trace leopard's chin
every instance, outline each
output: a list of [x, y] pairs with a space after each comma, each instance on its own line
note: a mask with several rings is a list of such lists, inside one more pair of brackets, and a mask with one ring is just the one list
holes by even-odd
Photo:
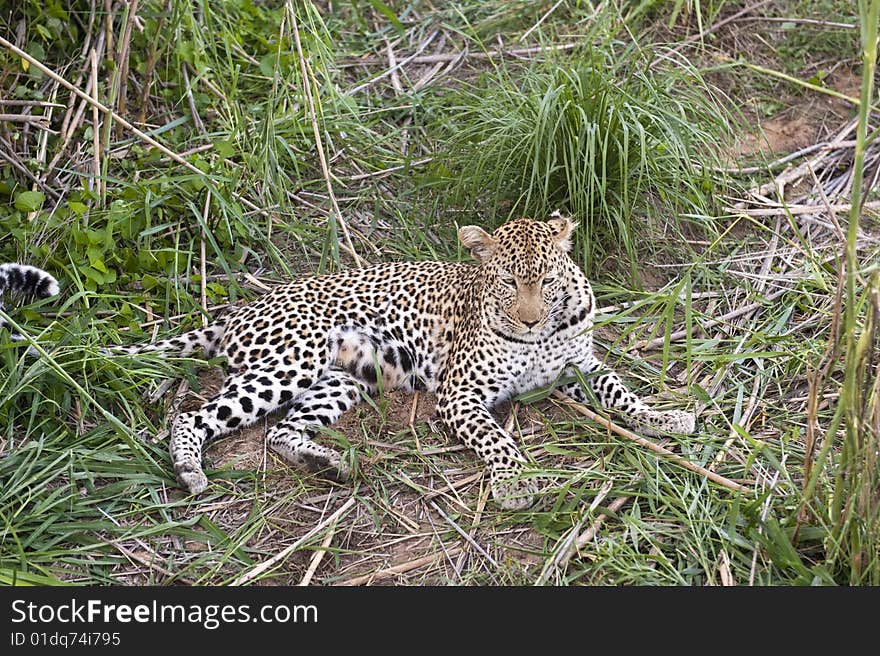
[[497, 332], [510, 339], [528, 342], [533, 342], [541, 339], [546, 326], [546, 322], [532, 327], [528, 327], [520, 324], [509, 323], [498, 327]]

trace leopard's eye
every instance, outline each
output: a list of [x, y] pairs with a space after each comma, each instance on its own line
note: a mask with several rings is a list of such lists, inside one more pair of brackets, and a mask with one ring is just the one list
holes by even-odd
[[542, 282], [542, 286], [547, 286], [551, 285], [556, 282], [556, 278], [552, 276], [548, 276], [544, 278]]
[[503, 276], [501, 279], [502, 283], [510, 287], [515, 288], [517, 287], [517, 283], [514, 277]]

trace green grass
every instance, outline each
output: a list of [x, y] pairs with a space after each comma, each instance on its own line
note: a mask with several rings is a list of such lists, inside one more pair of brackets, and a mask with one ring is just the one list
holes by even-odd
[[[2, 106], [0, 112], [46, 115], [53, 132], [14, 121], [0, 124], [0, 261], [43, 265], [63, 282], [60, 298], [7, 312], [44, 352], [35, 359], [0, 334], [0, 584], [227, 584], [283, 549], [355, 495], [351, 510], [257, 579], [257, 583], [299, 583], [326, 538], [329, 545], [311, 583], [330, 583], [379, 572], [378, 582], [404, 584], [808, 584], [878, 583], [877, 463], [865, 445], [876, 439], [876, 372], [869, 359], [876, 330], [876, 242], [851, 240], [853, 297], [835, 302], [842, 241], [797, 217], [739, 218], [723, 209], [744, 190], [710, 173], [741, 124], [728, 117], [759, 97], [791, 112], [814, 92], [800, 85], [783, 94], [779, 83], [713, 58], [718, 51], [807, 80], [817, 71], [847, 68], [857, 55], [851, 30], [738, 22], [686, 47], [682, 42], [744, 6], [733, 2], [562, 3], [535, 27], [554, 3], [462, 2], [429, 12], [417, 4], [345, 3], [329, 13], [309, 3], [293, 3], [339, 215], [334, 213], [321, 169], [288, 5], [142, 1], [128, 51], [118, 52], [126, 15], [91, 14], [84, 3], [26, 2], [0, 10], [0, 31], [36, 58], [87, 91], [92, 68], [82, 43], [115, 45], [98, 54], [98, 97], [109, 104], [126, 98], [125, 116], [204, 172], [189, 172], [122, 130], [92, 123], [91, 107], [68, 114], [69, 93], [7, 51], [0, 51], [0, 98], [64, 105]], [[699, 432], [668, 445], [697, 463], [744, 483], [752, 492], [737, 495], [629, 444], [559, 406], [542, 390], [517, 404], [512, 425], [544, 487], [537, 507], [522, 513], [502, 512], [489, 500], [478, 462], [431, 419], [431, 401], [423, 397], [410, 427], [410, 398], [390, 393], [361, 406], [326, 436], [356, 464], [358, 476], [347, 486], [297, 474], [262, 449], [263, 424], [216, 443], [205, 458], [211, 486], [198, 500], [178, 490], [167, 454], [167, 427], [180, 406], [194, 407], [216, 387], [217, 372], [188, 359], [108, 356], [99, 347], [178, 332], [261, 292], [258, 285], [353, 265], [342, 232], [344, 220], [358, 255], [370, 261], [465, 258], [455, 241], [456, 224], [494, 225], [513, 214], [543, 215], [558, 206], [582, 222], [575, 244], [599, 295], [598, 349], [632, 386], [659, 405], [699, 411]], [[774, 5], [767, 15], [855, 21], [851, 7], [820, 1]], [[830, 342], [832, 317], [848, 312], [840, 338], [850, 369], [836, 363], [811, 387]], [[604, 515], [593, 537], [563, 565], [553, 564], [573, 530], [580, 535]], [[389, 42], [398, 62], [417, 51], [443, 61], [413, 61], [387, 76]], [[809, 401], [825, 393], [814, 414], [820, 441], [808, 450]], [[500, 57], [497, 50], [554, 47], [551, 53]], [[734, 51], [743, 29], [759, 50]], [[754, 311], [715, 323], [716, 318], [755, 303]], [[394, 574], [387, 568], [415, 561], [423, 565]], [[860, 226], [870, 236], [876, 227], [867, 211]], [[128, 61], [125, 94], [115, 72]], [[158, 402], [146, 396], [168, 380]], [[837, 405], [842, 380], [850, 390]], [[466, 532], [491, 560], [455, 529]]]
[[699, 71], [673, 55], [673, 65], [660, 73], [651, 70], [668, 53], [606, 47], [582, 51], [570, 59], [550, 60], [525, 71], [500, 68], [454, 102], [447, 128], [450, 157], [448, 177], [463, 207], [475, 207], [482, 218], [494, 224], [512, 216], [545, 216], [559, 208], [580, 222], [575, 256], [590, 273], [596, 261], [613, 252], [624, 256], [633, 279], [638, 285], [640, 257], [654, 254], [648, 245], [666, 231], [681, 239], [683, 223], [703, 229], [696, 233], [717, 237], [714, 196], [721, 188], [704, 170], [717, 161], [717, 146], [730, 131], [723, 109], [701, 79]]
[[[832, 529], [826, 539], [827, 567], [855, 584], [880, 584], [880, 487], [880, 467], [876, 443], [880, 428], [880, 380], [875, 359], [880, 342], [878, 322], [880, 318], [880, 280], [875, 263], [861, 275], [871, 276], [869, 282], [861, 290], [858, 239], [864, 170], [872, 101], [874, 97], [874, 74], [876, 69], [878, 25], [880, 18], [880, 1], [859, 2], [863, 70], [853, 169], [852, 201], [846, 238], [846, 267], [842, 335], [838, 346], [845, 357], [844, 378], [834, 417], [824, 438], [826, 446], [835, 444], [838, 437], [834, 429], [842, 420], [844, 432], [835, 469], [833, 491], [827, 499], [828, 517], [822, 516]], [[818, 464], [821, 476], [822, 459], [828, 455], [830, 448], [823, 448]], [[804, 490], [812, 489], [812, 481], [808, 479]], [[805, 493], [805, 503], [812, 501]]]

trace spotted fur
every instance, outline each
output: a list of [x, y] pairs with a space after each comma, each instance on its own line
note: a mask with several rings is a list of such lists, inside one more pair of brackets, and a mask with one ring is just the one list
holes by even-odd
[[[342, 480], [350, 473], [339, 453], [315, 440], [320, 427], [329, 426], [361, 399], [361, 393], [375, 394], [379, 388], [436, 391], [439, 418], [487, 465], [493, 497], [505, 508], [518, 509], [531, 505], [535, 490], [532, 482], [522, 476], [525, 460], [512, 436], [497, 424], [489, 409], [510, 397], [553, 382], [562, 372], [576, 367], [585, 374], [598, 400], [645, 432], [693, 432], [694, 416], [683, 411], [654, 411], [625, 387], [615, 373], [605, 369], [592, 351], [592, 331], [595, 301], [589, 282], [567, 253], [575, 224], [562, 217], [542, 222], [524, 219], [507, 222], [491, 234], [474, 225], [460, 228], [459, 237], [478, 265], [430, 261], [391, 263], [303, 279], [278, 287], [212, 325], [148, 347], [226, 356], [230, 372], [221, 390], [197, 411], [181, 413], [172, 425], [170, 453], [180, 483], [195, 495], [209, 484], [200, 464], [204, 443], [243, 427], [276, 410], [286, 408], [286, 417], [268, 430], [267, 443], [273, 450], [304, 470], [328, 472]], [[589, 401], [582, 387], [572, 382], [561, 389], [579, 402]]]
[[[0, 264], [0, 310], [6, 311], [3, 302], [4, 296], [13, 299], [17, 302], [31, 298], [47, 298], [58, 294], [59, 290], [58, 282], [52, 275], [34, 266], [14, 263]], [[10, 330], [10, 339], [14, 341], [24, 341], [24, 336]], [[9, 323], [0, 316], [0, 329], [10, 329]]]

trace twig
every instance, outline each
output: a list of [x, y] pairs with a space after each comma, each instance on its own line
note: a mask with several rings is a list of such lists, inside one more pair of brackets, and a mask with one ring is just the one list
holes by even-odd
[[173, 385], [175, 381], [172, 377], [164, 380], [157, 385], [155, 389], [144, 394], [144, 398], [151, 404], [157, 403]]
[[359, 174], [351, 176], [347, 178], [350, 181], [357, 181], [369, 178], [373, 178], [383, 176], [398, 171], [413, 167], [420, 166], [433, 161], [434, 157], [428, 157], [405, 164], [396, 166], [395, 166], [373, 172]]
[[[99, 103], [98, 98], [98, 90], [99, 84], [98, 75], [97, 54], [96, 50], [92, 49], [90, 54], [91, 62], [91, 89], [93, 97], [92, 111], [93, 147], [93, 190], [97, 192], [97, 197], [101, 199], [100, 190], [100, 177], [101, 173], [100, 152], [100, 118], [98, 108]], [[87, 225], [88, 219], [84, 216], [84, 225]]]
[[[15, 106], [28, 107], [33, 106], [62, 108], [68, 107], [66, 105], [59, 103], [36, 100], [12, 100], [0, 99], [0, 106]], [[8, 119], [0, 119], [1, 120], [10, 120]]]
[[[761, 196], [765, 196], [771, 192], [776, 192], [783, 198], [784, 185], [799, 179], [808, 171], [809, 167], [815, 166], [827, 156], [824, 151], [814, 158], [798, 166], [791, 170], [784, 172], [774, 179], [749, 192], [754, 197]], [[836, 148], [838, 144], [845, 141], [847, 136], [856, 128], [857, 122], [856, 118], [845, 125], [831, 141], [827, 145], [827, 150], [832, 150]]]
[[[194, 165], [147, 134], [138, 129], [121, 116], [76, 87], [27, 53], [0, 36], [0, 44], [31, 64], [91, 105], [107, 115], [137, 136], [140, 139], [155, 148], [174, 161], [203, 179], [207, 178], [204, 172]], [[235, 192], [230, 192], [232, 196], [250, 209], [259, 213], [263, 216], [268, 216], [268, 212], [260, 208], [250, 200]], [[340, 216], [340, 221], [344, 231], [348, 231]], [[352, 255], [356, 260], [358, 255], [351, 250]], [[350, 244], [345, 247], [350, 248]]]
[[[764, 501], [760, 518], [760, 523], [757, 530], [760, 535], [763, 531], [769, 510], [773, 494], [768, 494]], [[749, 580], [749, 587], [754, 586], [758, 551], [760, 542], [756, 540], [753, 547], [753, 554], [750, 571]], [[769, 487], [772, 492], [775, 488], [780, 475], [780, 470], [777, 469], [770, 480]], [[780, 462], [780, 468], [784, 468], [787, 454], [784, 454]]]
[[522, 35], [518, 40], [519, 43], [521, 43], [535, 30], [562, 4], [564, 0], [557, 0], [557, 2], [544, 13], [539, 20]]
[[[133, 552], [116, 541], [110, 540], [107, 542], [116, 548], [127, 557], [142, 564], [171, 578], [176, 578], [176, 574]], [[157, 553], [139, 538], [134, 538], [141, 547], [152, 555], [154, 560], [159, 557]], [[118, 527], [120, 524], [116, 519], [99, 506], [97, 510]]]
[[[496, 50], [481, 52], [472, 52], [467, 50], [451, 53], [442, 53], [408, 57], [397, 64], [398, 68], [408, 63], [425, 64], [431, 64], [441, 62], [449, 62], [461, 59], [467, 59], [490, 60], [502, 57], [524, 57], [547, 52], [554, 52], [571, 50], [583, 46], [582, 42], [576, 42], [549, 46], [535, 46], [521, 49], [503, 50]], [[348, 64], [350, 66], [363, 64], [368, 62], [362, 60]], [[367, 84], [372, 84], [377, 78], [373, 78]], [[374, 64], [380, 60], [373, 60]], [[391, 72], [386, 71], [383, 76]], [[354, 93], [354, 89], [348, 93]]]
[[[177, 575], [165, 568], [127, 548], [117, 542], [112, 540], [108, 540], [108, 543], [112, 545], [126, 557], [130, 560], [135, 561], [145, 566], [170, 578], [175, 578]], [[154, 551], [153, 553], [154, 557], [156, 555]]]
[[[677, 52], [689, 44], [698, 41], [715, 32], [725, 25], [737, 20], [749, 13], [770, 3], [771, 0], [761, 0], [761, 1], [749, 6], [730, 16], [717, 22], [705, 30], [697, 34], [692, 35], [684, 39], [681, 44], [672, 49], [672, 52]], [[652, 63], [652, 66], [656, 64]]]
[[[197, 154], [203, 152], [208, 151], [214, 148], [214, 143], [208, 143], [206, 144], [200, 145], [179, 153], [181, 157], [185, 157], [193, 154]], [[159, 163], [166, 163], [170, 161], [170, 158], [166, 157], [163, 157], [158, 160]]]
[[[59, 133], [49, 129], [47, 124], [47, 129], [39, 135], [39, 146], [36, 160], [41, 170], [45, 170], [49, 131], [55, 134]], [[49, 107], [45, 117], [48, 123], [51, 124], [52, 116], [55, 110], [55, 107]], [[58, 89], [60, 85], [55, 81], [52, 90], [51, 97], [54, 101], [57, 97]]]
[[208, 224], [208, 219], [211, 200], [211, 189], [207, 188], [206, 196], [203, 211], [203, 216], [202, 227], [200, 231], [200, 298], [202, 310], [202, 321], [203, 327], [207, 327], [208, 323], [207, 294], [206, 291], [207, 280], [206, 263], [206, 248], [205, 231]]
[[[425, 495], [425, 500], [429, 500], [441, 495], [444, 495], [448, 492], [454, 489], [459, 489], [448, 483], [446, 486], [432, 490]], [[456, 482], [458, 487], [468, 485], [479, 480], [484, 475], [483, 471], [480, 471]], [[442, 452], [446, 452], [454, 450], [459, 450], [458, 446], [443, 450], [430, 450], [422, 452], [423, 455], [432, 455]]]
[[385, 38], [387, 56], [388, 56], [389, 69], [391, 72], [391, 83], [396, 95], [401, 95], [404, 91], [397, 71], [398, 67], [397, 62], [392, 45], [389, 39]]
[[[129, 67], [130, 43], [131, 33], [136, 17], [139, 0], [130, 0], [126, 13], [126, 21], [117, 53], [116, 63], [119, 71], [118, 76], [118, 87], [116, 91], [116, 111], [121, 115], [126, 113], [127, 97], [127, 82]], [[118, 136], [121, 130], [117, 130]]]
[[186, 63], [185, 65], [191, 73], [197, 76], [196, 79], [201, 83], [213, 94], [221, 101], [226, 101], [227, 99], [226, 94], [207, 78], [199, 73], [192, 64]]
[[198, 112], [193, 94], [190, 80], [186, 64], [180, 68], [183, 76], [187, 100], [196, 129], [200, 134], [205, 135], [205, 126]]
[[113, 26], [114, 13], [112, 9], [112, 0], [104, 0], [104, 9], [105, 21], [104, 30], [107, 46], [107, 59], [113, 62], [114, 46], [112, 26]]
[[495, 567], [499, 567], [497, 561], [490, 555], [486, 552], [484, 548], [477, 543], [472, 536], [465, 531], [442, 510], [433, 500], [429, 500], [429, 504], [452, 526], [454, 530], [472, 546]]
[[[66, 151], [75, 131], [81, 126], [85, 110], [88, 105], [86, 101], [77, 102], [75, 98], [71, 97], [68, 105], [68, 109], [62, 122], [60, 132], [62, 136], [62, 143], [56, 150], [55, 154], [41, 176], [41, 180], [45, 181], [49, 179], [59, 161]], [[79, 74], [73, 86], [79, 87], [86, 72], [89, 68], [88, 57], [90, 51], [92, 36], [92, 30], [95, 19], [95, 5], [93, 1], [84, 45], [82, 51], [82, 57], [86, 59], [86, 64]], [[100, 58], [103, 54], [104, 42], [104, 34], [102, 31], [97, 40], [96, 48]]]
[[742, 492], [750, 492], [748, 488], [733, 481], [708, 470], [687, 460], [681, 456], [614, 423], [594, 412], [585, 406], [571, 399], [557, 389], [553, 394], [564, 403], [579, 413], [600, 424], [609, 430], [681, 466], [733, 491]]
[[297, 586], [304, 587], [309, 585], [335, 534], [335, 530], [338, 523], [334, 522], [329, 528], [326, 536], [319, 547], [315, 552], [310, 562], [310, 564], [303, 578]]
[[141, 131], [115, 112], [76, 87], [39, 61], [4, 38], [0, 35], [0, 45], [8, 49], [40, 70], [46, 75], [59, 83], [93, 107], [107, 115], [137, 136], [141, 140], [149, 144], [179, 164], [200, 176], [204, 176], [204, 172], [150, 136]]
[[342, 586], [356, 586], [390, 578], [399, 574], [402, 574], [426, 565], [459, 555], [462, 551], [462, 547], [457, 545], [447, 550], [439, 551], [427, 556], [422, 557], [381, 570], [368, 574], [337, 582], [333, 585]]
[[576, 524], [561, 538], [554, 549], [552, 557], [548, 560], [534, 584], [535, 586], [544, 585], [553, 571], [557, 572], [565, 567], [576, 551], [576, 539], [582, 527], [586, 522], [591, 513], [602, 503], [613, 486], [613, 480], [608, 480], [601, 488]]
[[783, 17], [755, 16], [757, 17], [748, 17], [740, 18], [738, 22], [751, 22], [755, 21], [762, 22], [774, 22], [798, 24], [814, 25], [822, 27], [828, 27], [850, 29], [859, 29], [859, 24], [853, 24], [805, 18]]
[[504, 424], [504, 431], [511, 434], [516, 423], [517, 416], [519, 404], [515, 402], [511, 405], [509, 414]]
[[800, 149], [783, 157], [763, 165], [739, 168], [710, 167], [713, 172], [726, 173], [736, 175], [747, 175], [769, 171], [780, 167], [802, 157], [817, 151], [851, 148], [855, 145], [855, 141], [830, 142], [824, 142], [810, 145]]
[[420, 394], [419, 390], [415, 390], [413, 394], [411, 409], [409, 417], [408, 426], [414, 439], [416, 450], [421, 453], [421, 446], [418, 433], [415, 427], [415, 422]]
[[474, 530], [479, 524], [491, 491], [490, 485], [481, 486], [481, 493], [479, 494], [478, 501], [471, 526], [471, 530]]
[[[763, 306], [767, 303], [774, 300], [789, 291], [789, 289], [781, 289], [765, 297], [764, 301], [750, 304], [739, 308], [714, 319], [708, 321], [700, 326], [704, 330], [751, 312]], [[666, 335], [649, 340], [642, 340], [633, 344], [631, 348], [636, 350], [653, 349], [663, 345], [666, 340]], [[683, 329], [669, 334], [669, 342], [684, 338], [687, 334], [687, 330]]]
[[43, 127], [48, 128], [49, 123], [47, 116], [22, 114], [4, 114], [0, 114], [0, 122], [18, 122], [34, 124], [38, 127]]
[[[583, 549], [587, 544], [593, 540], [596, 534], [609, 515], [601, 514], [596, 519], [592, 525], [582, 534], [575, 540], [575, 547], [576, 551]], [[616, 498], [608, 507], [611, 512], [616, 513], [629, 501], [631, 497], [627, 496]]]
[[438, 62], [417, 81], [412, 87], [414, 91], [418, 91], [425, 87], [429, 83], [431, 82], [444, 65], [442, 62]]
[[343, 505], [332, 514], [326, 518], [300, 538], [280, 552], [249, 570], [232, 581], [231, 586], [242, 585], [252, 580], [302, 546], [316, 535], [326, 528], [336, 523], [342, 515], [346, 512], [355, 504], [355, 497], [350, 497]]
[[0, 158], [6, 161], [18, 170], [24, 175], [30, 179], [43, 190], [46, 194], [55, 198], [60, 197], [60, 194], [55, 190], [47, 185], [33, 174], [29, 169], [22, 164], [10, 154], [7, 154], [5, 147], [0, 147]]
[[821, 199], [830, 220], [834, 226], [841, 242], [846, 241], [846, 235], [841, 226], [837, 218], [836, 212], [829, 199], [824, 188], [819, 181], [813, 168], [809, 166], [809, 171], [813, 181], [813, 188], [818, 190]]
[[721, 561], [719, 565], [719, 573], [721, 580], [722, 586], [727, 587], [731, 587], [736, 586], [736, 581], [731, 571], [730, 560], [726, 549], [722, 548], [720, 556]]
[[[751, 416], [757, 408], [757, 399], [760, 389], [761, 377], [756, 375], [754, 379], [751, 394], [746, 409], [742, 414], [738, 423], [743, 429], [747, 431], [751, 422]], [[714, 471], [726, 458], [729, 450], [733, 443], [739, 435], [738, 431], [732, 425], [727, 439], [724, 444], [718, 451], [713, 461], [709, 466], [709, 470]]]
[[825, 382], [833, 366], [838, 360], [841, 341], [840, 336], [843, 317], [843, 298], [845, 283], [845, 273], [842, 268], [838, 274], [837, 284], [830, 315], [830, 323], [825, 351], [816, 369], [808, 368], [807, 375], [808, 389], [803, 467], [804, 473], [800, 504], [792, 540], [796, 545], [801, 525], [809, 519], [808, 502], [812, 499], [813, 469], [815, 451], [820, 433], [818, 414], [820, 401], [830, 395], [824, 393]]
[[[834, 212], [847, 213], [851, 210], [852, 206], [848, 203], [840, 203], [832, 205], [821, 205], [817, 204], [803, 205], [780, 205], [773, 207], [746, 209], [740, 209], [726, 208], [726, 210], [734, 214], [745, 215], [752, 217], [760, 217], [773, 216], [784, 213], [788, 213], [793, 215], [812, 214], [819, 214], [826, 210]], [[880, 201], [867, 201], [861, 205], [861, 209], [880, 209]]]
[[163, 26], [166, 15], [170, 15], [170, 4], [171, 0], [166, 0], [164, 4], [163, 11], [159, 13], [156, 26], [156, 37], [150, 45], [147, 56], [142, 82], [142, 86], [139, 101], [140, 110], [138, 116], [137, 122], [142, 125], [145, 123], [149, 97], [157, 58], [158, 44], [160, 37], [163, 33]]
[[423, 39], [415, 53], [397, 62], [388, 69], [380, 74], [357, 86], [342, 93], [342, 95], [347, 96], [353, 95], [367, 88], [376, 82], [388, 76], [395, 74], [397, 70], [409, 63], [417, 59], [419, 53], [423, 52], [439, 33], [439, 29], [435, 29], [424, 39]]

